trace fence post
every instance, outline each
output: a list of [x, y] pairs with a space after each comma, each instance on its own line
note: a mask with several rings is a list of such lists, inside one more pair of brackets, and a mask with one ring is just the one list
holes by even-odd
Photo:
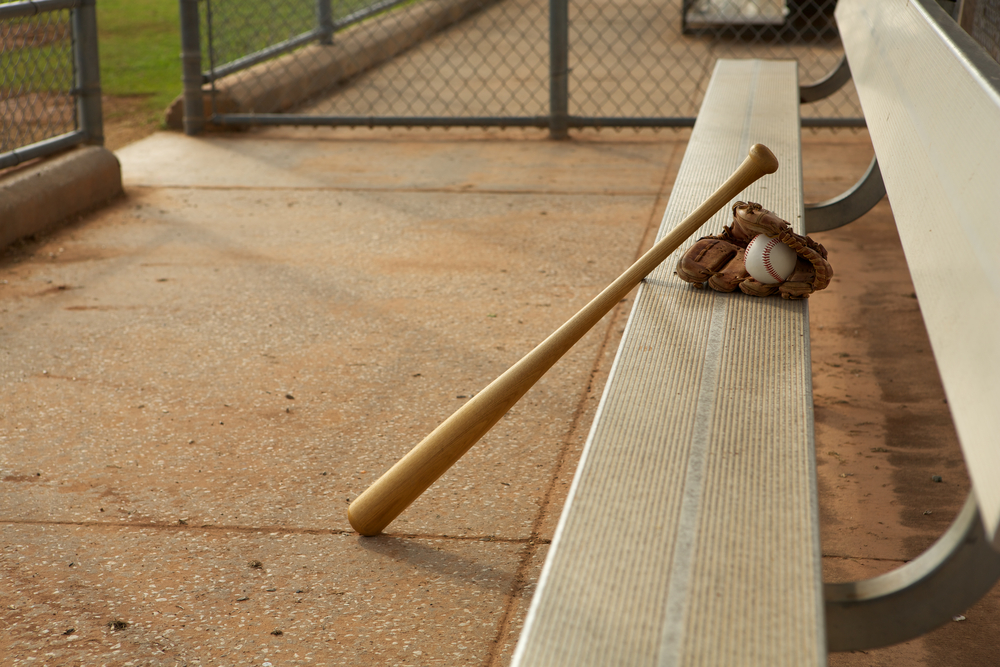
[[199, 0], [179, 0], [181, 36], [181, 50], [184, 109], [183, 125], [185, 133], [190, 136], [196, 135], [204, 129], [205, 121], [204, 96], [202, 90], [203, 79], [202, 75]]
[[83, 0], [79, 6], [72, 10], [72, 27], [74, 35], [74, 58], [76, 62], [76, 73], [77, 113], [79, 129], [86, 134], [86, 143], [96, 145], [104, 145], [97, 25], [95, 6], [95, 0]]
[[325, 45], [329, 45], [333, 43], [332, 36], [334, 32], [331, 5], [331, 0], [316, 0], [316, 12], [318, 28], [321, 33], [318, 43]]
[[568, 0], [550, 0], [550, 139], [567, 139], [568, 133]]

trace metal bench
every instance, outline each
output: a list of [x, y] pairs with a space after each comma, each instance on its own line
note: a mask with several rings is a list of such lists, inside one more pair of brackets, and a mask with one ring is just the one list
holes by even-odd
[[[670, 229], [724, 178], [754, 141], [770, 146], [782, 164], [777, 173], [751, 186], [742, 199], [762, 202], [803, 232], [836, 227], [858, 217], [880, 198], [883, 175], [975, 490], [952, 529], [926, 554], [889, 575], [850, 584], [822, 585], [817, 509], [807, 304], [694, 290], [673, 275], [674, 257], [650, 274], [640, 290], [514, 655], [513, 665], [823, 665], [829, 651], [881, 646], [911, 638], [947, 621], [990, 589], [1000, 574], [1000, 500], [1000, 354], [995, 343], [1000, 324], [1000, 285], [990, 260], [1000, 256], [1000, 239], [990, 234], [992, 198], [1000, 179], [1000, 68], [931, 0], [841, 0], [836, 14], [879, 161], [849, 194], [808, 211], [802, 202], [798, 105], [801, 96], [794, 62], [719, 61], [665, 211], [661, 232]], [[703, 234], [716, 233], [728, 220], [725, 211], [703, 226]]]

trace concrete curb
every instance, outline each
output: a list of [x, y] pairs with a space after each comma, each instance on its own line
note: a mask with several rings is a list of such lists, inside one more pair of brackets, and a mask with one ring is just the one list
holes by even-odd
[[[357, 25], [335, 34], [332, 45], [312, 44], [277, 59], [259, 64], [216, 81], [216, 99], [215, 110], [221, 113], [271, 113], [284, 111], [352, 77], [386, 61], [437, 32], [492, 4], [496, 0], [425, 0], [418, 4]], [[166, 111], [166, 126], [172, 129], [183, 129], [183, 96], [178, 96]], [[211, 92], [206, 90], [204, 96], [206, 121], [212, 116]], [[380, 35], [376, 40], [367, 42], [357, 36], [360, 32]]]
[[73, 216], [93, 209], [123, 193], [120, 164], [112, 152], [102, 147], [94, 146], [82, 146], [20, 169], [0, 179], [0, 249], [21, 238], [53, 229]]

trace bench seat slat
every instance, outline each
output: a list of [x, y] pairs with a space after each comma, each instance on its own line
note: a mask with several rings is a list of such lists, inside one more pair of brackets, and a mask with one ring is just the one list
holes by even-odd
[[[807, 308], [805, 303], [696, 290], [673, 275], [676, 254], [652, 273], [642, 285], [515, 654], [514, 665], [812, 665], [825, 664]], [[744, 198], [763, 204], [802, 229], [803, 214], [796, 63], [719, 60], [664, 215], [661, 234], [673, 227], [733, 171], [753, 142], [768, 144], [782, 164], [777, 173], [750, 187]], [[730, 221], [731, 211], [724, 210], [703, 227], [701, 234], [715, 234]]]
[[[1000, 176], [1000, 67], [933, 2], [907, 0], [844, 0], [838, 4], [837, 19], [896, 223], [984, 523], [994, 546], [1000, 549], [1000, 334], [1000, 272], [996, 271], [1000, 248], [997, 206]], [[946, 97], [927, 92], [948, 90]]]

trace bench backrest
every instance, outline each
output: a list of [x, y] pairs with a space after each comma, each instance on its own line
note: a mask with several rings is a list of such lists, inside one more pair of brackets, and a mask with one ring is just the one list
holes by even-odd
[[997, 205], [1000, 188], [1000, 66], [932, 0], [839, 0], [836, 17], [940, 373], [988, 535], [1000, 549], [1000, 272], [1000, 216]]

